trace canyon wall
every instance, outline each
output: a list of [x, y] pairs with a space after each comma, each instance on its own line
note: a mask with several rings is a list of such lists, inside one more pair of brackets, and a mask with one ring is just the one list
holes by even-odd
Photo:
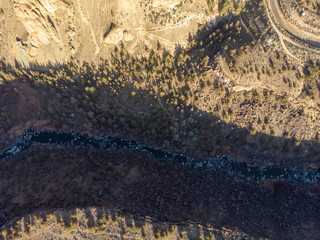
[[168, 50], [174, 50], [177, 44], [186, 45], [189, 33], [194, 33], [198, 27], [198, 25], [214, 18], [208, 15], [207, 1], [203, 0], [199, 1], [159, 0], [94, 0], [16, 0], [12, 1], [6, 0], [0, 0], [0, 7], [3, 11], [0, 15], [0, 56], [5, 56], [8, 63], [13, 64], [15, 60], [25, 66], [32, 64], [38, 64], [42, 65], [63, 63], [71, 60], [88, 61], [96, 61], [101, 58], [106, 58], [114, 46], [122, 42], [131, 53], [140, 54], [147, 48], [154, 48], [158, 41]]

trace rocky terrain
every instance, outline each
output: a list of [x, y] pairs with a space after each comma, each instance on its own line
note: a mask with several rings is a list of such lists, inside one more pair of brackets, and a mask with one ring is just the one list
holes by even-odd
[[[170, 224], [183, 226], [197, 224], [219, 230], [229, 231], [231, 239], [241, 239], [241, 235], [255, 239], [316, 239], [319, 234], [319, 205], [320, 191], [319, 184], [301, 184], [286, 182], [281, 180], [255, 181], [240, 181], [235, 178], [227, 177], [215, 172], [185, 168], [161, 159], [155, 159], [148, 154], [131, 151], [107, 149], [103, 150], [87, 149], [79, 147], [65, 147], [40, 144], [30, 149], [15, 155], [12, 160], [1, 164], [0, 173], [1, 213], [0, 220], [7, 223], [3, 228], [10, 238], [20, 237], [22, 233], [28, 240], [28, 232], [23, 227], [24, 221], [14, 227], [21, 217], [37, 211], [42, 217], [57, 209], [73, 213], [75, 207], [81, 208], [94, 207], [120, 211], [126, 214], [145, 218], [149, 217], [154, 220]], [[89, 224], [79, 224], [82, 228], [82, 233], [90, 234], [92, 230], [96, 233], [107, 234], [109, 229], [102, 228], [94, 217]], [[33, 220], [30, 225], [35, 225], [29, 234], [42, 232], [37, 223]], [[64, 221], [67, 228], [71, 223], [67, 215], [58, 221]], [[122, 233], [130, 231], [125, 224], [122, 229]], [[216, 235], [212, 233], [208, 235], [208, 239], [215, 239]], [[179, 239], [188, 239], [184, 233]], [[62, 234], [61, 238], [70, 236], [70, 234]], [[192, 239], [201, 239], [200, 234]], [[131, 238], [129, 232], [124, 239]], [[57, 231], [64, 227], [60, 225]]]
[[0, 56], [5, 56], [11, 65], [16, 60], [25, 66], [36, 65], [54, 65], [64, 63], [68, 61], [96, 61], [110, 54], [110, 50], [121, 41], [126, 44], [131, 53], [142, 54], [145, 47], [155, 48], [158, 41], [168, 49], [173, 51], [177, 44], [186, 45], [188, 34], [195, 32], [199, 24], [208, 21], [215, 21], [214, 16], [207, 15], [208, 9], [206, 1], [180, 1], [176, 0], [160, 1], [139, 0], [131, 1], [122, 0], [98, 1], [72, 0], [39, 1], [35, 0], [11, 1], [1, 0], [0, 4], [2, 11], [0, 24], [1, 28]]
[[[318, 1], [282, 0], [237, 1], [217, 0], [134, 0], [87, 1], [83, 0], [0, 0], [0, 145], [2, 150], [21, 140], [21, 135], [25, 129], [76, 132], [133, 139], [152, 148], [182, 154], [203, 161], [209, 161], [218, 155], [229, 155], [242, 164], [320, 170], [320, 68], [319, 5]], [[154, 239], [317, 239], [320, 231], [319, 204], [319, 182], [301, 183], [279, 179], [267, 180], [241, 179], [198, 169], [190, 169], [163, 159], [155, 160], [145, 152], [114, 149], [107, 150], [49, 144], [37, 144], [25, 150], [11, 155], [0, 163], [0, 217], [3, 239], [46, 239], [77, 238]], [[135, 219], [140, 219], [145, 225], [136, 225]]]

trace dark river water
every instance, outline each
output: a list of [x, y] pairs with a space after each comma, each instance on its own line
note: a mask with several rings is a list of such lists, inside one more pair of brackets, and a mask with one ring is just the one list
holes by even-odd
[[307, 169], [289, 168], [273, 166], [259, 166], [238, 162], [233, 158], [229, 156], [224, 156], [218, 155], [212, 159], [208, 160], [201, 160], [192, 158], [181, 154], [168, 152], [145, 145], [139, 143], [133, 140], [120, 138], [111, 136], [94, 136], [75, 132], [71, 133], [66, 133], [58, 131], [43, 131], [39, 132], [31, 131], [25, 131], [21, 139], [20, 139], [12, 146], [0, 152], [0, 161], [5, 161], [15, 154], [33, 146], [34, 144], [41, 143], [55, 144], [67, 146], [80, 146], [88, 148], [107, 149], [107, 148], [137, 151], [147, 153], [153, 156], [157, 159], [163, 159], [190, 168], [200, 168], [210, 171], [214, 171], [224, 175], [241, 179], [263, 180], [270, 179], [283, 179], [288, 181], [301, 182], [314, 182], [312, 183], [320, 182], [320, 169]]

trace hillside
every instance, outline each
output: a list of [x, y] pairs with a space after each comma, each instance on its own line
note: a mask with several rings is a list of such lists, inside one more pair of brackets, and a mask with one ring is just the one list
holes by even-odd
[[171, 0], [165, 1], [156, 1], [142, 0], [128, 1], [124, 0], [98, 1], [73, 0], [41, 1], [32, 0], [14, 1], [1, 0], [0, 4], [3, 11], [1, 25], [0, 55], [5, 57], [11, 65], [16, 60], [27, 67], [32, 63], [53, 65], [57, 63], [64, 63], [68, 61], [96, 61], [110, 54], [110, 50], [121, 41], [126, 44], [131, 53], [142, 54], [145, 48], [156, 48], [157, 40], [169, 50], [174, 50], [176, 44], [186, 45], [188, 34], [197, 30], [198, 24], [205, 22], [212, 17], [206, 14], [208, 7], [205, 0], [197, 1], [175, 1]]
[[[35, 213], [44, 217], [48, 212], [63, 211], [67, 215], [72, 211], [83, 215], [90, 208], [97, 208], [99, 212], [120, 210], [124, 215], [152, 219], [146, 234], [134, 231], [118, 219], [116, 229], [107, 224], [103, 234], [114, 234], [119, 239], [162, 238], [203, 239], [316, 239], [320, 232], [319, 203], [320, 195], [319, 178], [308, 179], [308, 171], [320, 175], [320, 84], [320, 37], [316, 26], [320, 22], [319, 3], [315, 1], [283, 0], [236, 1], [216, 0], [201, 1], [183, 0], [96, 1], [72, 0], [38, 1], [33, 0], [13, 1], [0, 0], [0, 82], [0, 148], [5, 151], [0, 152], [0, 220], [8, 239], [17, 237], [44, 236], [51, 238], [71, 237], [73, 233], [80, 238], [94, 239], [101, 224], [96, 220], [89, 226], [82, 217], [75, 231], [56, 224], [57, 220], [48, 223], [43, 231], [40, 222], [33, 222], [31, 235], [20, 235], [24, 230], [20, 218]], [[240, 170], [227, 163], [221, 163], [220, 170], [211, 171], [203, 167], [218, 158], [235, 160], [242, 172], [274, 166], [277, 171], [306, 170], [306, 181], [293, 180], [277, 173], [269, 178], [240, 177], [230, 173]], [[52, 139], [29, 143], [25, 140], [31, 137], [24, 131], [68, 133], [64, 143]], [[116, 137], [120, 143], [107, 148], [89, 145], [77, 133], [87, 134], [96, 142], [110, 136]], [[169, 157], [172, 152], [198, 163], [194, 168]], [[161, 229], [158, 235], [152, 233], [152, 222], [157, 222]], [[170, 222], [175, 230], [168, 235], [168, 230], [163, 230]], [[133, 149], [130, 141], [137, 141], [142, 147]], [[9, 230], [15, 223], [20, 232]], [[180, 231], [180, 225], [189, 230]], [[152, 156], [146, 149], [154, 151]]]
[[222, 230], [193, 223], [183, 223], [178, 225], [170, 223], [157, 221], [153, 220], [149, 217], [145, 218], [138, 216], [128, 215], [110, 210], [101, 208], [89, 208], [85, 209], [75, 209], [67, 211], [63, 211], [59, 210], [52, 213], [37, 213], [25, 216], [15, 222], [8, 225], [7, 229], [2, 230], [2, 236], [13, 237], [16, 239], [76, 239], [146, 239], [150, 240], [159, 239], [200, 239], [204, 240], [213, 238], [217, 240], [224, 239], [255, 239], [244, 233], [227, 229]]

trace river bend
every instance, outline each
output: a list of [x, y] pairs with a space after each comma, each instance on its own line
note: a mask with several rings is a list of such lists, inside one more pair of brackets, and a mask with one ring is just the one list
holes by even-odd
[[0, 161], [4, 162], [10, 159], [15, 154], [29, 148], [38, 143], [53, 144], [68, 146], [79, 146], [88, 148], [107, 149], [109, 148], [143, 152], [151, 155], [156, 159], [163, 159], [189, 168], [200, 169], [217, 172], [223, 175], [240, 179], [262, 180], [271, 179], [281, 179], [292, 182], [316, 183], [320, 182], [320, 169], [308, 169], [288, 168], [276, 166], [258, 166], [236, 161], [233, 157], [218, 155], [209, 160], [201, 160], [189, 157], [182, 154], [169, 152], [138, 143], [139, 142], [129, 139], [125, 139], [112, 136], [97, 136], [79, 133], [77, 132], [68, 133], [59, 131], [30, 131], [28, 130], [23, 133], [21, 138], [16, 141], [12, 146], [0, 152]]

